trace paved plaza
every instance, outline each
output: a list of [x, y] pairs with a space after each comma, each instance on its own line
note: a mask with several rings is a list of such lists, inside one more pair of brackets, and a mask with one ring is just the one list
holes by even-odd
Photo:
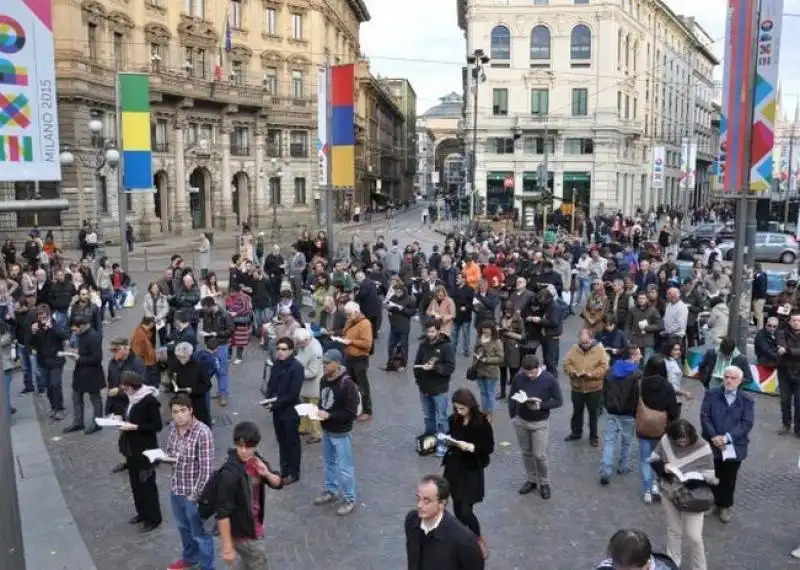
[[[380, 372], [387, 349], [385, 324], [370, 370], [375, 414], [372, 422], [356, 425], [353, 438], [358, 490], [358, 509], [348, 517], [336, 517], [335, 508], [315, 507], [310, 503], [319, 492], [323, 478], [320, 445], [303, 445], [301, 481], [281, 491], [266, 493], [266, 541], [270, 567], [291, 570], [398, 570], [405, 567], [403, 518], [414, 505], [414, 485], [422, 474], [441, 471], [439, 458], [416, 456], [412, 439], [422, 431], [422, 419], [412, 371], [400, 374]], [[612, 479], [611, 486], [600, 488], [597, 477], [600, 450], [590, 447], [587, 440], [566, 444], [570, 407], [564, 376], [560, 377], [568, 404], [552, 414], [550, 457], [553, 498], [544, 502], [538, 495], [518, 496], [517, 489], [524, 479], [521, 459], [503, 401], [495, 417], [496, 450], [486, 474], [487, 497], [476, 510], [492, 553], [486, 568], [500, 570], [530, 569], [573, 570], [593, 568], [603, 557], [603, 549], [610, 535], [620, 527], [638, 527], [648, 532], [662, 551], [665, 543], [665, 524], [661, 507], [642, 504], [637, 473]], [[116, 431], [108, 429], [89, 437], [81, 433], [62, 436], [61, 430], [70, 420], [54, 424], [46, 420], [45, 400], [36, 400], [40, 430], [61, 492], [73, 520], [59, 521], [60, 528], [81, 537], [97, 570], [162, 570], [179, 555], [179, 541], [168, 506], [169, 466], [159, 467], [159, 487], [165, 522], [157, 531], [143, 535], [126, 523], [134, 509], [126, 475], [110, 475], [110, 469], [119, 462]], [[800, 516], [795, 509], [800, 497], [799, 440], [775, 435], [780, 422], [777, 398], [756, 396], [756, 421], [749, 454], [740, 473], [734, 519], [728, 526], [706, 518], [705, 540], [710, 569], [771, 570], [800, 569], [800, 562], [788, 558], [788, 552], [800, 544]], [[274, 465], [279, 461], [270, 417], [258, 404], [264, 355], [253, 341], [240, 366], [231, 366], [231, 398], [227, 408], [213, 407], [217, 460], [222, 460], [236, 422], [251, 419], [261, 427], [264, 438], [262, 452]], [[32, 513], [47, 513], [47, 505], [31, 505], [30, 486], [21, 507], [26, 529], [26, 550], [36, 550], [37, 566], [28, 570], [91, 570], [71, 556], [83, 547], [75, 541], [66, 543], [54, 534], [48, 542], [31, 534], [33, 525], [55, 526], [52, 520], [31, 521]], [[395, 221], [394, 227], [360, 227], [361, 239], [373, 240], [376, 230], [405, 244], [417, 239], [428, 249], [442, 237], [419, 226], [419, 215], [412, 212]], [[141, 317], [141, 308], [125, 310], [122, 320], [107, 327], [104, 337], [128, 336]], [[21, 433], [34, 422], [31, 405], [22, 406], [13, 431], [17, 456], [32, 449], [20, 441]], [[578, 317], [569, 318], [562, 339], [562, 357], [574, 341], [581, 323]], [[450, 389], [472, 384], [463, 378], [468, 361], [460, 356]], [[150, 267], [150, 274], [134, 271], [133, 278], [141, 284], [160, 274], [165, 267]], [[687, 405], [685, 416], [697, 424], [699, 401]], [[703, 393], [699, 384], [690, 384], [698, 398]], [[73, 372], [65, 370], [65, 391]], [[48, 497], [59, 496], [56, 489], [45, 489]], [[15, 377], [14, 394], [21, 388], [21, 379]], [[419, 334], [419, 325], [415, 323], [411, 338]]]

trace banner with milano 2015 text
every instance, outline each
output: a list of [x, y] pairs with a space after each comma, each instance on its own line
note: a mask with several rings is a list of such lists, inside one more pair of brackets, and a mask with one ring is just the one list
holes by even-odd
[[61, 176], [53, 42], [51, 0], [0, 0], [0, 181], [61, 181]]

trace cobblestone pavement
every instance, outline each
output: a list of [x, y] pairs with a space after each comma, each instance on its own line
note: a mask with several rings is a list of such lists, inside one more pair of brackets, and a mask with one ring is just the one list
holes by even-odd
[[[384, 330], [370, 373], [376, 410], [373, 422], [356, 426], [354, 437], [359, 508], [348, 518], [337, 517], [331, 509], [311, 506], [322, 482], [320, 446], [304, 444], [301, 482], [267, 497], [266, 540], [271, 568], [317, 570], [392, 570], [405, 567], [403, 517], [414, 504], [414, 485], [422, 474], [441, 471], [438, 459], [417, 457], [412, 440], [421, 430], [422, 419], [412, 374], [386, 374], [377, 369], [386, 350]], [[523, 479], [521, 460], [504, 406], [496, 414], [497, 449], [487, 473], [487, 498], [476, 510], [492, 552], [487, 568], [501, 570], [544, 568], [559, 570], [591, 568], [601, 559], [607, 539], [619, 527], [639, 527], [650, 533], [661, 550], [666, 536], [661, 507], [642, 504], [637, 474], [614, 479], [609, 487], [601, 488], [597, 481], [599, 451], [584, 441], [566, 444], [570, 405], [553, 413], [550, 454], [554, 497], [547, 502], [534, 495], [520, 497], [516, 492]], [[60, 434], [67, 421], [55, 425], [42, 420], [41, 428], [66, 500], [99, 570], [146, 570], [163, 568], [179, 554], [179, 541], [168, 506], [168, 468], [160, 467], [158, 480], [166, 523], [155, 532], [142, 536], [126, 523], [133, 510], [126, 475], [110, 475], [110, 470], [118, 461], [115, 432], [107, 429], [93, 436]], [[705, 533], [710, 569], [781, 570], [800, 567], [787, 553], [800, 543], [797, 515], [790, 506], [797, 503], [800, 490], [797, 462], [800, 441], [774, 435], [779, 422], [777, 399], [757, 396], [757, 420], [749, 456], [740, 474], [734, 520], [727, 526], [708, 518]], [[232, 396], [228, 408], [214, 407], [217, 456], [220, 460], [229, 442], [234, 422], [254, 419], [264, 431], [263, 453], [277, 463], [277, 450], [269, 417], [257, 404], [263, 357], [256, 345], [250, 345], [242, 365], [231, 368]], [[419, 227], [417, 216], [402, 219], [386, 238], [398, 237], [404, 243], [415, 239], [436, 244], [441, 238]], [[107, 338], [130, 332], [138, 320], [139, 309], [126, 310], [123, 319], [109, 327]], [[580, 320], [573, 316], [566, 327], [562, 355], [578, 332]], [[470, 384], [464, 378], [466, 360], [461, 358], [451, 387]], [[689, 404], [686, 417], [696, 420], [699, 402]]]

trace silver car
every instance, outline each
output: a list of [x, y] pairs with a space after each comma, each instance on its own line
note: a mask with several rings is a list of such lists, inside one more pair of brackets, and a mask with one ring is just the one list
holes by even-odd
[[[776, 232], [757, 232], [755, 243], [755, 257], [756, 261], [774, 262], [780, 262], [786, 264], [791, 264], [800, 258], [800, 247], [796, 239], [791, 234]], [[718, 245], [724, 260], [733, 261], [735, 253], [735, 242], [726, 240]]]

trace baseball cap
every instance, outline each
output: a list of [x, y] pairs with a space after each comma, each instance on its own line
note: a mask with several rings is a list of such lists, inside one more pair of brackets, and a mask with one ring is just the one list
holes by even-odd
[[328, 349], [323, 355], [323, 363], [327, 364], [333, 362], [341, 363], [343, 357], [341, 352], [337, 349]]

